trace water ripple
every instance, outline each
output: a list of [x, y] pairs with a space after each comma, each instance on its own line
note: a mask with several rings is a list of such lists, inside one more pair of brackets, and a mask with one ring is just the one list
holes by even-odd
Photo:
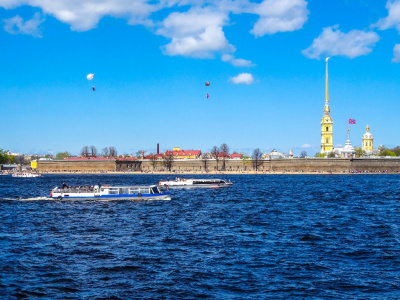
[[325, 176], [299, 175], [270, 175], [266, 176], [238, 175], [222, 176], [235, 183], [231, 189], [175, 190], [171, 201], [56, 201], [48, 198], [50, 189], [65, 181], [71, 186], [97, 183], [121, 185], [154, 184], [163, 177], [156, 175], [45, 175], [39, 178], [22, 179], [2, 176], [0, 182], [0, 294], [7, 299], [31, 298], [100, 299], [278, 299], [307, 298], [396, 299], [400, 297], [400, 227], [398, 222], [400, 215], [400, 177], [395, 175]]

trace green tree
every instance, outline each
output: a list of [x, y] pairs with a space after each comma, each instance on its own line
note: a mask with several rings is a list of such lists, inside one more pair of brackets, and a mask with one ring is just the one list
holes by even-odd
[[355, 153], [356, 157], [361, 157], [365, 155], [366, 153], [367, 152], [360, 147], [355, 147]]
[[388, 149], [383, 149], [385, 150], [381, 150], [379, 154], [379, 156], [396, 156], [396, 154]]
[[330, 158], [332, 158], [336, 157], [336, 155], [334, 151], [330, 151], [332, 152], [329, 152], [327, 156]]
[[325, 157], [325, 154], [323, 153], [316, 153], [315, 157]]
[[70, 157], [71, 156], [69, 152], [67, 151], [63, 152], [61, 152], [57, 153], [55, 158], [59, 160], [63, 159], [67, 157]]
[[2, 150], [4, 149], [0, 149], [0, 164], [5, 164], [9, 162], [9, 157], [7, 153], [9, 152], [7, 151]]
[[396, 156], [400, 156], [400, 146], [398, 146], [390, 150], [396, 154]]

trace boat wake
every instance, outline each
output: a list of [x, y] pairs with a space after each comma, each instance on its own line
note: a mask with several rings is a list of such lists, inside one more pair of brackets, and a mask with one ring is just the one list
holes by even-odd
[[0, 200], [17, 201], [39, 201], [43, 200], [47, 201], [49, 200], [53, 200], [52, 198], [46, 197], [38, 197], [26, 198], [16, 197], [14, 198], [0, 198]]

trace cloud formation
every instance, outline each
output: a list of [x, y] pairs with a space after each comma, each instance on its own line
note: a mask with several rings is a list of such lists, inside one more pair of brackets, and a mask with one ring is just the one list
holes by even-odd
[[308, 57], [314, 59], [319, 59], [326, 56], [343, 56], [353, 58], [363, 55], [369, 54], [372, 50], [371, 48], [380, 40], [379, 36], [374, 32], [369, 31], [369, 32], [357, 30], [352, 30], [347, 33], [341, 32], [338, 27], [338, 25], [330, 27], [324, 28], [320, 36], [315, 39], [310, 47], [302, 51], [303, 54]]
[[223, 54], [221, 58], [222, 61], [227, 62], [235, 66], [246, 67], [248, 67], [253, 66], [252, 62], [248, 60], [235, 58], [233, 55], [227, 54]]
[[254, 82], [254, 78], [253, 78], [252, 74], [248, 73], [242, 73], [234, 77], [230, 78], [230, 82], [231, 81], [235, 84], [246, 84], [248, 85], [253, 83]]
[[400, 61], [400, 44], [396, 44], [393, 50], [393, 55], [392, 62], [399, 63]]
[[[231, 26], [229, 18], [230, 14], [240, 14], [245, 13], [260, 17], [250, 32], [258, 37], [263, 35], [296, 30], [301, 28], [307, 20], [308, 13], [306, 0], [263, 0], [259, 3], [246, 0], [119, 0], [0, 0], [0, 7], [7, 9], [12, 9], [25, 5], [41, 9], [43, 14], [53, 16], [60, 21], [69, 25], [72, 31], [86, 31], [95, 28], [100, 20], [106, 16], [126, 19], [129, 25], [143, 25], [154, 32], [167, 38], [171, 41], [163, 47], [164, 53], [168, 55], [178, 55], [203, 58], [213, 57], [217, 53], [222, 55], [231, 54], [237, 49], [229, 43], [224, 32], [224, 26]], [[242, 59], [232, 58], [225, 56], [225, 61], [236, 66], [249, 66], [252, 62]], [[163, 20], [159, 21], [154, 13], [163, 11], [169, 15]], [[22, 24], [20, 19], [15, 19], [14, 24]], [[8, 25], [7, 29], [11, 32], [12, 26]]]
[[40, 29], [38, 28], [40, 24], [44, 21], [40, 13], [35, 13], [35, 14], [32, 19], [24, 21], [23, 18], [18, 15], [12, 18], [7, 19], [3, 19], [4, 27], [3, 27], [6, 32], [13, 34], [21, 34], [30, 35], [34, 37], [42, 37]]
[[254, 12], [260, 16], [259, 20], [255, 24], [251, 32], [253, 34], [258, 37], [267, 34], [273, 34], [279, 32], [288, 32], [297, 30], [302, 28], [308, 18], [309, 11], [307, 9], [307, 1], [303, 0], [265, 0], [255, 7]]
[[394, 1], [390, 0], [386, 2], [386, 7], [388, 11], [388, 16], [379, 20], [374, 26], [374, 27], [378, 27], [379, 29], [384, 30], [394, 27], [395, 28], [400, 32], [400, 0], [396, 0]]
[[86, 31], [96, 27], [100, 19], [105, 16], [120, 17], [127, 18], [130, 24], [149, 24], [150, 22], [147, 18], [151, 13], [156, 11], [167, 5], [170, 1], [160, 1], [156, 4], [149, 4], [149, 0], [50, 0], [1, 0], [0, 7], [8, 8], [15, 8], [24, 5], [40, 8], [44, 14], [52, 15], [62, 22], [70, 25], [72, 30], [77, 31]]
[[187, 12], [181, 13], [175, 12], [170, 14], [162, 23], [161, 27], [157, 31], [157, 33], [173, 40], [163, 48], [167, 55], [176, 55], [189, 56], [203, 58], [207, 58], [212, 57], [214, 52], [219, 51], [235, 51], [234, 46], [229, 44], [222, 29], [223, 25], [227, 23], [227, 17], [224, 13], [211, 11], [208, 9], [200, 9], [196, 8]]

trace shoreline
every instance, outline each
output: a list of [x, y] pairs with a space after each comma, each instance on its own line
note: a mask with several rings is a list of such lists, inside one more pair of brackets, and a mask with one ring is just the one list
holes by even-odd
[[[306, 171], [302, 172], [284, 171], [244, 171], [240, 172], [226, 171], [202, 172], [144, 172], [116, 171], [50, 171], [38, 172], [44, 176], [45, 174], [52, 175], [96, 175], [156, 175], [173, 176], [180, 177], [178, 176], [197, 175], [264, 175], [384, 175], [382, 174], [400, 175], [399, 171], [395, 172], [391, 172], [384, 170], [382, 171], [373, 172], [359, 171], [350, 172], [344, 171], [340, 172], [322, 171]], [[12, 174], [13, 172], [3, 170], [3, 174]]]

